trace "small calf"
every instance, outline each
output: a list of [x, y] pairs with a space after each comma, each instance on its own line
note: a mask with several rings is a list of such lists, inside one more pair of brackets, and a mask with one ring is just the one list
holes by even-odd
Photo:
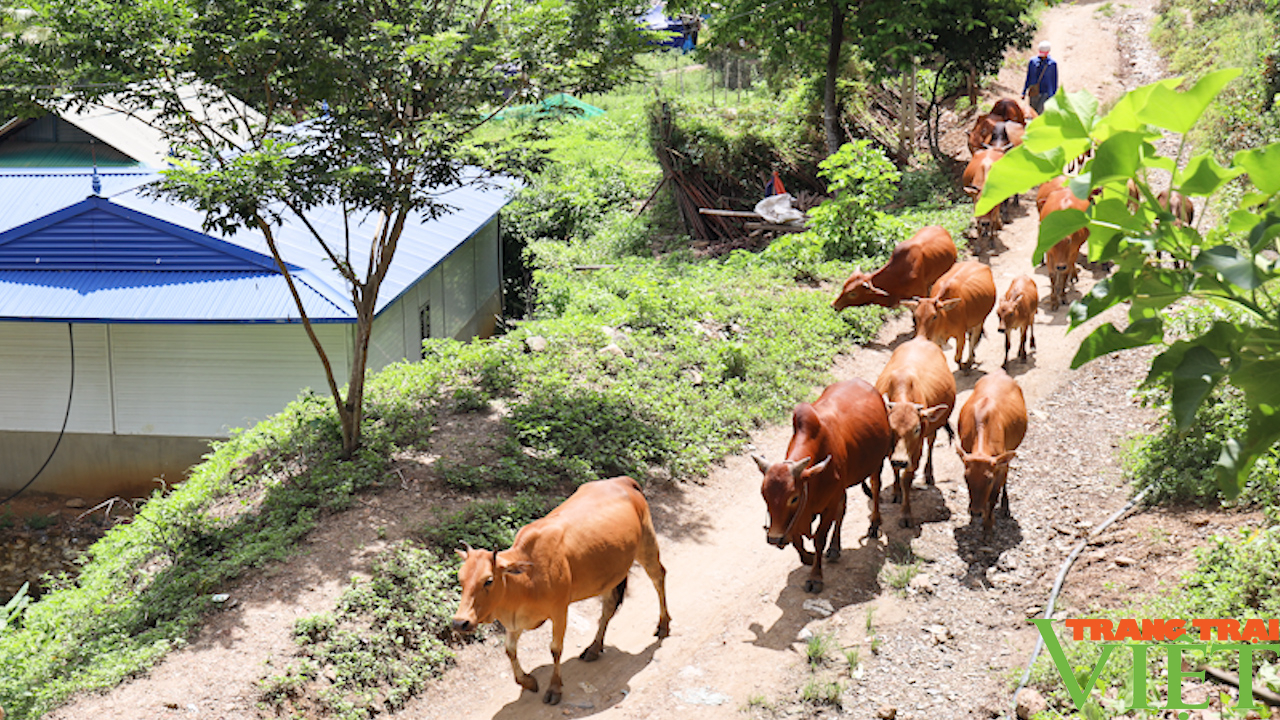
[[1013, 280], [1004, 297], [998, 304], [997, 311], [999, 322], [999, 331], [1005, 335], [1005, 354], [1002, 367], [1007, 367], [1009, 360], [1008, 356], [1011, 345], [1011, 333], [1015, 330], [1021, 330], [1018, 354], [1018, 359], [1025, 362], [1028, 357], [1027, 348], [1027, 339], [1030, 334], [1030, 345], [1032, 350], [1036, 349], [1034, 330], [1034, 319], [1038, 306], [1038, 289], [1034, 280], [1029, 275], [1021, 275]]

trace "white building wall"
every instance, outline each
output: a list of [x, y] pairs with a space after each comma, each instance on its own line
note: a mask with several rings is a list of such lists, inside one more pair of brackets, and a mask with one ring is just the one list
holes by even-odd
[[427, 275], [409, 288], [393, 303], [377, 316], [371, 336], [369, 370], [374, 371], [401, 360], [416, 361], [421, 358], [421, 314], [424, 308], [430, 308], [430, 337], [445, 337], [466, 340], [476, 335], [487, 336], [493, 332], [493, 316], [500, 313], [501, 264], [498, 245], [498, 223], [496, 219], [487, 225]]
[[[110, 325], [110, 358], [114, 382], [114, 408], [117, 433], [185, 437], [226, 437], [232, 428], [247, 427], [281, 410], [307, 386], [320, 395], [329, 395], [322, 364], [301, 325]], [[350, 366], [350, 327], [338, 324], [314, 325], [341, 386], [345, 385]]]
[[[0, 431], [59, 431], [67, 412], [67, 401], [71, 383], [71, 345], [67, 323], [0, 322]], [[70, 416], [67, 420], [67, 432], [112, 433], [109, 372], [106, 325], [74, 325], [75, 383]]]

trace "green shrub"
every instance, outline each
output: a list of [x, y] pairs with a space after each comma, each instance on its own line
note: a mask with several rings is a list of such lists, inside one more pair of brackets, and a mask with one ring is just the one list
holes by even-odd
[[452, 635], [450, 621], [459, 599], [455, 576], [456, 563], [433, 551], [402, 544], [385, 551], [374, 563], [370, 580], [354, 579], [332, 613], [323, 613], [298, 619], [293, 626], [300, 657], [281, 675], [267, 679], [262, 686], [262, 699], [278, 711], [300, 713], [318, 706], [331, 716], [347, 720], [361, 720], [403, 707], [427, 682], [446, 668], [454, 655], [446, 642]]
[[506, 549], [513, 543], [516, 532], [520, 527], [546, 515], [558, 502], [540, 495], [525, 493], [508, 500], [473, 502], [464, 509], [442, 517], [434, 518], [423, 526], [419, 533], [426, 542], [442, 551], [451, 552], [468, 544], [478, 548], [493, 549]]
[[1191, 614], [1184, 617], [1229, 618], [1274, 618], [1280, 615], [1280, 595], [1274, 591], [1280, 581], [1280, 530], [1273, 526], [1267, 529], [1241, 528], [1234, 538], [1215, 534], [1204, 547], [1197, 549], [1197, 567], [1187, 578], [1177, 600], [1181, 609]]

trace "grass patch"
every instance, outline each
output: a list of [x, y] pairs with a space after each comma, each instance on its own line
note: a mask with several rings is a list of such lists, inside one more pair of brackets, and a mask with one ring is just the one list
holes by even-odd
[[841, 697], [844, 691], [844, 684], [837, 680], [831, 680], [813, 677], [801, 689], [800, 694], [801, 700], [814, 706], [832, 706], [837, 707], [841, 705]]
[[296, 620], [293, 632], [301, 656], [282, 674], [262, 681], [262, 700], [277, 713], [292, 717], [320, 711], [327, 717], [360, 720], [403, 707], [430, 679], [444, 670], [452, 658], [450, 620], [459, 598], [455, 575], [457, 562], [432, 550], [401, 544], [383, 553], [375, 563], [371, 580], [355, 579], [332, 611]]
[[806, 658], [811, 668], [815, 668], [824, 664], [830, 653], [838, 644], [833, 634], [825, 632], [819, 632], [811, 636], [806, 642]]

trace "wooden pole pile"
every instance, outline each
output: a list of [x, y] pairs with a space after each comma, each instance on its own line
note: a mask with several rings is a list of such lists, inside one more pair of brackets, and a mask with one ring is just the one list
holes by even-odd
[[671, 147], [672, 124], [669, 107], [663, 103], [658, 117], [650, 118], [657, 131], [654, 135], [654, 152], [663, 171], [663, 183], [670, 183], [682, 221], [687, 232], [693, 239], [709, 243], [730, 242], [740, 239], [740, 233], [722, 216], [704, 215], [699, 212], [700, 208], [718, 207], [722, 198], [716, 191], [709, 186], [698, 169], [676, 150]]

